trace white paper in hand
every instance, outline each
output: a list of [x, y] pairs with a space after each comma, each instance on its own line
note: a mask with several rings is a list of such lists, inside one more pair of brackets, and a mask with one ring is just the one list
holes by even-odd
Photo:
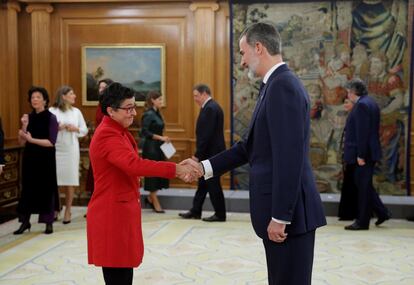
[[168, 142], [164, 142], [160, 147], [164, 154], [167, 159], [169, 159], [176, 153], [176, 149], [175, 148], [172, 144], [173, 143]]

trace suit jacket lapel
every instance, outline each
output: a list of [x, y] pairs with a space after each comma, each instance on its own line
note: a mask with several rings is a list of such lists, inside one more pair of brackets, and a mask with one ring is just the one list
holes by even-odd
[[270, 82], [280, 74], [285, 71], [289, 70], [286, 64], [280, 66], [272, 73], [267, 82], [259, 93], [258, 100], [255, 107], [249, 126], [247, 137], [247, 139], [249, 138], [252, 132], [256, 119], [258, 113], [260, 108], [263, 104], [266, 94], [267, 89], [270, 84]]
[[263, 101], [266, 91], [268, 85], [266, 84], [259, 92], [258, 100], [257, 100], [255, 108], [253, 113], [252, 116], [249, 126], [249, 135], [251, 130], [252, 129], [257, 116], [258, 112], [260, 108], [261, 104]]

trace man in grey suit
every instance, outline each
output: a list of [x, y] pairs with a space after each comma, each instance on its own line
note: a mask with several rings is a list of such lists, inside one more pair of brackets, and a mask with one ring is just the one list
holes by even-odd
[[[196, 126], [196, 151], [192, 159], [197, 162], [206, 159], [219, 153], [225, 149], [224, 133], [223, 129], [224, 119], [222, 108], [211, 98], [211, 92], [209, 87], [204, 84], [198, 84], [193, 89], [194, 101], [201, 107]], [[198, 179], [198, 187], [193, 200], [193, 207], [187, 212], [178, 215], [185, 219], [200, 219], [203, 205], [208, 192], [215, 212], [212, 216], [203, 219], [203, 221], [210, 222], [222, 222], [226, 220], [226, 213], [224, 197], [220, 180], [220, 175], [207, 180], [202, 177]]]

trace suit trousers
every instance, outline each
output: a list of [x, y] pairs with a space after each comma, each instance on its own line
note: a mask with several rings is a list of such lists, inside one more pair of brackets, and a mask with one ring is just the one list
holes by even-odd
[[193, 206], [190, 211], [195, 214], [201, 215], [203, 206], [207, 193], [208, 193], [216, 215], [221, 218], [225, 218], [226, 216], [225, 201], [223, 192], [220, 181], [220, 176], [216, 177], [213, 177], [207, 180], [201, 177], [198, 181], [198, 187], [193, 200]]
[[357, 187], [354, 182], [354, 175], [356, 164], [352, 164], [344, 166], [343, 175], [344, 175], [342, 184], [340, 200], [338, 208], [338, 217], [343, 220], [355, 220], [358, 216], [358, 194]]
[[372, 182], [374, 167], [375, 163], [371, 162], [367, 162], [364, 166], [357, 165], [354, 169], [354, 182], [357, 187], [358, 195], [358, 216], [357, 221], [359, 225], [365, 226], [369, 226], [370, 219], [373, 211], [378, 217], [384, 218], [388, 216], [388, 211], [380, 199], [378, 194], [374, 188]]
[[102, 267], [104, 279], [106, 285], [132, 285], [133, 279], [133, 268], [118, 268], [106, 267]]
[[315, 236], [315, 230], [299, 235], [291, 236], [288, 236], [283, 243], [277, 243], [267, 239], [263, 241], [265, 249], [267, 263], [268, 277], [268, 285], [311, 285], [314, 252]]

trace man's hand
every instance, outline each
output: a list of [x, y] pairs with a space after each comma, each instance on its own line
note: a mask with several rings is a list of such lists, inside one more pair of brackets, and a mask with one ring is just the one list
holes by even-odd
[[358, 157], [357, 160], [358, 165], [360, 166], [364, 166], [366, 164], [364, 159]]
[[0, 176], [2, 174], [3, 170], [3, 165], [0, 165]]
[[273, 241], [278, 243], [282, 243], [287, 237], [287, 233], [285, 233], [285, 231], [286, 225], [284, 224], [278, 223], [272, 220], [271, 220], [268, 226], [267, 230], [269, 239]]
[[189, 182], [193, 182], [198, 180], [198, 178], [202, 177], [204, 174], [203, 168], [202, 168], [201, 164], [197, 162], [190, 158], [188, 158], [179, 163], [180, 166], [184, 166], [189, 167], [193, 170], [192, 171], [191, 173], [187, 173], [184, 178], [184, 181]]
[[187, 159], [176, 165], [176, 176], [181, 179], [185, 182], [190, 183], [188, 182], [193, 182], [203, 175], [203, 172], [201, 166], [196, 162], [190, 159]]

